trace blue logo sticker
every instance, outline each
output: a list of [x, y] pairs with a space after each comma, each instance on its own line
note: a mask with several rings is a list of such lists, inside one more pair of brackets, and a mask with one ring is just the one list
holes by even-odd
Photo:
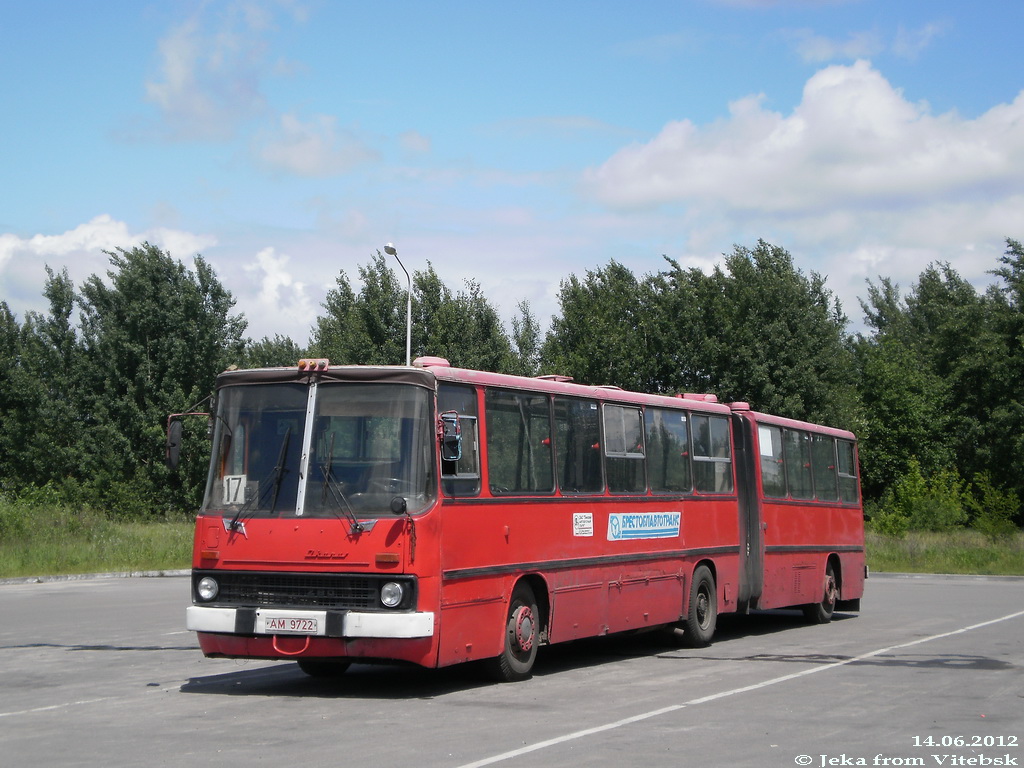
[[640, 539], [675, 538], [679, 536], [681, 523], [681, 512], [651, 512], [649, 513], [614, 513], [609, 516], [607, 535], [608, 541]]

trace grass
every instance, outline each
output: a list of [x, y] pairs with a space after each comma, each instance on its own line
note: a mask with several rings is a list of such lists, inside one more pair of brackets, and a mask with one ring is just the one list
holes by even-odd
[[1010, 537], [994, 540], [977, 531], [963, 529], [944, 533], [911, 531], [903, 538], [892, 538], [868, 531], [866, 535], [867, 562], [872, 571], [1000, 575], [1024, 575], [1024, 533], [1019, 532]]
[[[0, 500], [0, 578], [131, 571], [151, 571], [185, 569], [190, 566], [193, 523], [187, 519], [147, 522], [116, 521], [101, 513], [89, 510], [72, 510]], [[888, 537], [869, 531], [866, 536], [867, 561], [873, 571], [1002, 575], [1024, 575], [1024, 533], [995, 541], [973, 530], [959, 530], [948, 533], [909, 532], [904, 538]]]
[[89, 510], [71, 510], [0, 501], [0, 578], [22, 577], [109, 572], [166, 570], [188, 568], [190, 564], [193, 524], [187, 520], [151, 522], [114, 521], [101, 513]]

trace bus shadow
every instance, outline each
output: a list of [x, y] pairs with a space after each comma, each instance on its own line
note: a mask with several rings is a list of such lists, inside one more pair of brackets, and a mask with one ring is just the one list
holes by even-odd
[[[689, 648], [684, 645], [681, 632], [671, 633], [667, 630], [657, 630], [589, 638], [545, 648], [534, 670], [534, 675], [556, 674], [575, 668], [591, 667], [614, 662], [626, 658], [657, 657], [679, 660], [709, 660], [716, 658], [709, 653], [709, 649], [736, 640], [764, 635], [777, 635], [786, 631], [807, 630], [810, 626], [800, 611], [784, 609], [752, 613], [748, 615], [725, 615], [719, 617], [714, 638], [709, 648]], [[855, 615], [835, 613], [833, 622], [851, 620]], [[735, 658], [723, 655], [722, 659]]]
[[[395, 664], [354, 664], [343, 674], [334, 679], [314, 678], [306, 675], [293, 662], [278, 662], [264, 666], [191, 678], [179, 688], [182, 693], [204, 695], [305, 697], [397, 700], [408, 699], [429, 699], [457, 692], [497, 685], [478, 662], [437, 669]], [[619, 662], [625, 658], [661, 657], [682, 660], [710, 659], [706, 649], [684, 649], [667, 631], [649, 631], [588, 638], [541, 648], [534, 669], [534, 676], [540, 678]], [[746, 637], [777, 633], [809, 626], [798, 611], [773, 611], [743, 616], [720, 616], [713, 646]], [[833, 621], [842, 621], [853, 616], [836, 614]]]
[[306, 675], [295, 663], [281, 662], [269, 666], [220, 674], [191, 678], [179, 688], [182, 693], [211, 695], [378, 699], [389, 700], [428, 699], [464, 690], [492, 685], [474, 663], [439, 669], [429, 669], [411, 665], [389, 664], [354, 664], [343, 674], [335, 678], [316, 678]]

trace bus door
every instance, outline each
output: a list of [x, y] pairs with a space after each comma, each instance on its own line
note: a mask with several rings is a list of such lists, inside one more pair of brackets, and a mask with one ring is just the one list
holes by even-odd
[[762, 524], [762, 508], [757, 488], [756, 448], [753, 436], [754, 422], [745, 418], [742, 414], [734, 413], [732, 417], [736, 458], [740, 546], [740, 580], [738, 594], [738, 612], [743, 613], [749, 608], [756, 608], [762, 592], [764, 575], [764, 538]]

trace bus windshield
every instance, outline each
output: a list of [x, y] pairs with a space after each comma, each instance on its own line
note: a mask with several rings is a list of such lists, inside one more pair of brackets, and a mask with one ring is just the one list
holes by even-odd
[[424, 388], [399, 384], [332, 383], [323, 383], [318, 390], [305, 510], [307, 515], [328, 516], [352, 513], [360, 517], [394, 514], [392, 503], [398, 496], [404, 499], [409, 513], [423, 509], [436, 498], [435, 459], [435, 432], [431, 412], [430, 392]]
[[[422, 510], [436, 498], [435, 447], [430, 390], [403, 384], [324, 382], [316, 388], [312, 431], [306, 427], [310, 388], [307, 384], [291, 382], [223, 387], [220, 391], [213, 445], [213, 460], [203, 509], [253, 516], [374, 517], [394, 514], [396, 496], [410, 513]], [[301, 464], [303, 454], [308, 454], [308, 471], [303, 475]], [[303, 445], [304, 439], [312, 440], [309, 447]]]

